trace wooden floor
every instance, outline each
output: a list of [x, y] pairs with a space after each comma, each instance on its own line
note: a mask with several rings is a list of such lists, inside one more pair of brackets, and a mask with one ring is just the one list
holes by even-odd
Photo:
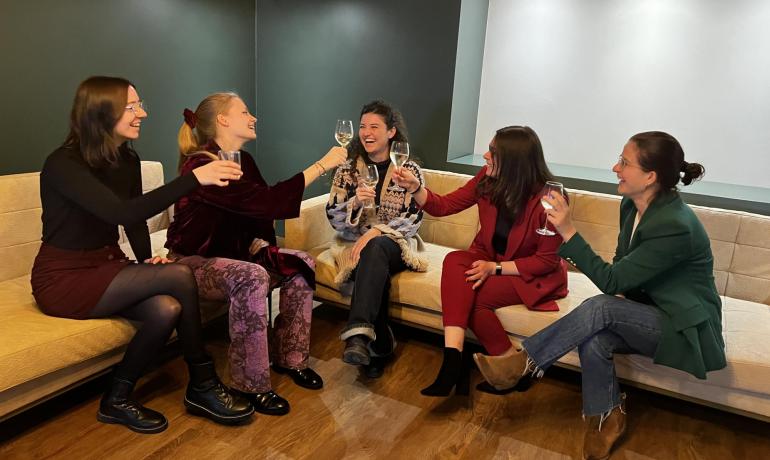
[[[527, 392], [498, 397], [473, 391], [471, 397], [431, 398], [421, 396], [418, 390], [433, 381], [440, 359], [439, 336], [398, 328], [398, 358], [381, 379], [370, 381], [355, 368], [341, 362], [342, 343], [336, 337], [344, 322], [344, 312], [322, 305], [314, 313], [311, 366], [324, 377], [326, 386], [320, 392], [299, 388], [285, 376], [273, 374], [274, 389], [289, 400], [293, 409], [288, 416], [274, 417], [258, 414], [249, 425], [234, 427], [219, 426], [204, 419], [187, 415], [181, 402], [187, 377], [181, 357], [171, 358], [141, 380], [137, 395], [144, 404], [166, 414], [171, 426], [158, 435], [138, 435], [122, 427], [98, 423], [94, 417], [105, 380], [100, 379], [0, 425], [0, 459], [55, 458], [80, 459], [102, 458], [145, 459], [183, 458], [188, 459], [381, 459], [461, 458], [558, 459], [580, 458], [584, 423], [581, 418], [579, 374], [552, 368], [544, 380]], [[632, 460], [653, 459], [770, 459], [770, 424], [634, 389], [628, 389], [629, 433], [611, 458]], [[217, 331], [207, 342], [225, 376], [227, 343], [225, 334]], [[482, 379], [476, 371], [471, 378], [474, 384]]]

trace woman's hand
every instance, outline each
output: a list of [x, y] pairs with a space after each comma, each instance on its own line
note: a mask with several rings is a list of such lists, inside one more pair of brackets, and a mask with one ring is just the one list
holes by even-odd
[[347, 149], [337, 146], [333, 147], [318, 161], [325, 171], [330, 171], [343, 163], [347, 160]]
[[416, 176], [407, 168], [402, 167], [400, 168], [395, 168], [392, 174], [392, 178], [395, 183], [399, 186], [404, 188], [410, 193], [414, 193], [420, 187], [420, 183]]
[[496, 263], [492, 261], [478, 260], [471, 264], [471, 268], [465, 272], [466, 277], [465, 282], [474, 282], [472, 289], [474, 290], [481, 286], [487, 278], [495, 273], [496, 269]]
[[156, 256], [155, 257], [149, 258], [145, 260], [144, 259], [144, 263], [149, 264], [165, 264], [172, 263], [174, 262], [169, 259], [164, 257]]
[[208, 185], [227, 186], [230, 180], [239, 180], [243, 173], [239, 165], [235, 162], [220, 160], [214, 160], [204, 165], [196, 168], [192, 171], [198, 181], [202, 185]]
[[351, 255], [353, 263], [357, 264], [360, 259], [360, 255], [362, 251], [368, 243], [372, 239], [382, 235], [382, 234], [378, 229], [372, 228], [360, 237], [353, 246]]
[[356, 199], [354, 205], [355, 210], [363, 203], [369, 201], [374, 202], [375, 200], [376, 193], [375, 189], [368, 187], [360, 181], [356, 190]]
[[546, 209], [545, 212], [548, 220], [562, 237], [565, 243], [570, 240], [577, 232], [572, 222], [570, 215], [570, 207], [563, 195], [551, 192], [548, 196], [542, 198], [551, 205], [554, 209]]

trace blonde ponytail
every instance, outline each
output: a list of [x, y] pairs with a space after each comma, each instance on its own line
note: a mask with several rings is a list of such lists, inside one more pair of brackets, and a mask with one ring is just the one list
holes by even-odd
[[235, 92], [218, 92], [210, 95], [203, 99], [197, 107], [195, 112], [185, 109], [184, 114], [185, 120], [178, 131], [178, 146], [180, 155], [178, 165], [180, 171], [188, 156], [195, 154], [207, 154], [214, 159], [218, 158], [211, 152], [206, 152], [204, 148], [207, 143], [216, 137], [217, 115], [226, 112], [232, 100], [239, 97]]

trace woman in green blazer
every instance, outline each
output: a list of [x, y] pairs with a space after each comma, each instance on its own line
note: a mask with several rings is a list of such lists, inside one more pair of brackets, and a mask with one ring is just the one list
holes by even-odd
[[726, 364], [721, 323], [721, 303], [713, 278], [713, 258], [707, 234], [694, 213], [680, 198], [676, 185], [681, 181], [685, 186], [702, 176], [705, 170], [699, 163], [686, 163], [681, 146], [675, 138], [663, 132], [645, 132], [631, 137], [613, 170], [619, 178], [618, 192], [622, 195], [618, 244], [612, 264], [606, 263], [596, 254], [576, 230], [569, 215], [569, 205], [560, 194], [545, 198], [554, 208], [546, 211], [548, 219], [564, 239], [559, 254], [589, 277], [604, 294], [588, 299], [567, 315], [523, 342], [523, 348], [495, 357], [476, 354], [474, 358], [486, 380], [499, 390], [511, 389], [524, 377], [540, 377], [549, 366], [569, 351], [577, 347], [582, 367], [583, 413], [594, 420], [586, 433], [583, 458], [606, 458], [615, 442], [625, 430], [624, 395], [620, 393], [613, 361], [613, 354], [640, 354], [654, 358], [654, 362], [685, 371], [703, 380], [707, 372], [723, 368]]

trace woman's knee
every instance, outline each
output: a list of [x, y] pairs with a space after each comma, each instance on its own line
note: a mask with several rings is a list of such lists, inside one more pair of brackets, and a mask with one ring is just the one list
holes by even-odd
[[366, 245], [361, 252], [361, 260], [387, 260], [389, 251], [394, 243], [389, 237], [383, 236], [379, 236], [370, 240]]
[[156, 322], [168, 324], [175, 324], [178, 320], [182, 311], [182, 304], [175, 298], [168, 295], [157, 295], [152, 298], [151, 310]]

